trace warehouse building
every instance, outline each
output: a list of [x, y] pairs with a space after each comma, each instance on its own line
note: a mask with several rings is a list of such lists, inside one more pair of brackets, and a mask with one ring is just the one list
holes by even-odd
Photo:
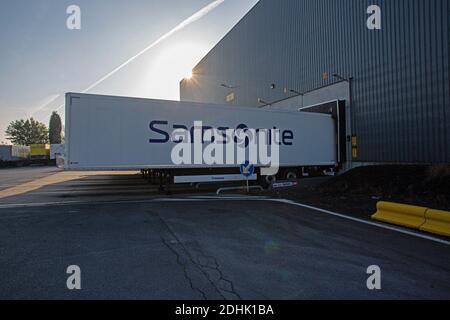
[[347, 166], [371, 163], [450, 163], [450, 105], [449, 60], [450, 0], [261, 0], [201, 61], [193, 70], [193, 77], [180, 82], [180, 100], [269, 108], [279, 108], [308, 111], [311, 106], [324, 110], [338, 100], [345, 110], [345, 158]]

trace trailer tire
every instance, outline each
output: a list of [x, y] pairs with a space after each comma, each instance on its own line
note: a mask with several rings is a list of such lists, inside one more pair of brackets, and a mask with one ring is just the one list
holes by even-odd
[[292, 170], [287, 170], [285, 174], [285, 178], [288, 180], [293, 180], [298, 178], [298, 175], [296, 171]]
[[273, 181], [276, 181], [276, 176], [267, 176], [259, 175], [258, 180], [259, 183], [264, 189], [268, 189]]
[[267, 185], [270, 185], [271, 183], [276, 181], [277, 179], [276, 175], [267, 175], [269, 176], [265, 176], [264, 179]]

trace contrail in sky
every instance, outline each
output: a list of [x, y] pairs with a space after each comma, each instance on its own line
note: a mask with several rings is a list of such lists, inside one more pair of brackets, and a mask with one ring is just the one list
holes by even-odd
[[37, 113], [43, 110], [49, 105], [59, 98], [62, 95], [58, 94], [53, 94], [55, 95], [51, 95], [45, 98], [42, 103], [41, 103], [33, 110], [29, 113], [30, 117], [32, 117]]
[[[96, 81], [88, 87], [81, 92], [85, 93], [91, 90], [106, 80], [126, 66], [133, 61], [148, 51], [177, 32], [183, 29], [192, 23], [200, 19], [206, 15], [224, 2], [226, 0], [216, 0], [206, 6], [183, 21], [168, 32], [162, 36], [145, 48], [138, 53], [127, 60], [107, 74]], [[57, 110], [61, 109], [65, 104], [59, 106]]]

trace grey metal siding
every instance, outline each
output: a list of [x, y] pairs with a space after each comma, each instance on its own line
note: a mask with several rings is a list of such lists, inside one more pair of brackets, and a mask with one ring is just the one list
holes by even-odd
[[[258, 97], [269, 102], [285, 98], [284, 86], [303, 92], [336, 82], [330, 75], [335, 72], [346, 77], [354, 77], [352, 117], [352, 132], [358, 137], [359, 156], [355, 161], [429, 163], [450, 162], [450, 84], [449, 80], [450, 10], [449, 0], [261, 0], [252, 10], [193, 70], [194, 78], [180, 83], [181, 100], [223, 103], [226, 95], [233, 90], [236, 96], [235, 104], [256, 106]], [[382, 30], [370, 31], [366, 26], [368, 5], [377, 4], [382, 8]], [[222, 83], [240, 87], [235, 89], [220, 87]], [[322, 77], [323, 72], [328, 72], [330, 76], [326, 81]], [[277, 89], [270, 89], [270, 83], [276, 83]]]

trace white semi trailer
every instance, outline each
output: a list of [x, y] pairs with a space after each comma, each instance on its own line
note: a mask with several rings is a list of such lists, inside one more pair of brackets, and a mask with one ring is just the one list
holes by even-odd
[[[179, 129], [190, 134], [194, 143], [194, 129], [200, 122], [205, 131], [212, 128], [224, 133], [232, 129], [240, 129], [244, 131], [251, 129], [279, 129], [279, 171], [277, 176], [281, 178], [294, 178], [302, 173], [314, 170], [320, 171], [337, 167], [339, 163], [338, 123], [332, 115], [319, 113], [287, 111], [223, 105], [110, 96], [73, 93], [66, 93], [65, 135], [66, 143], [66, 170], [140, 170], [147, 175], [158, 176], [161, 180], [182, 183], [240, 179], [240, 163], [219, 163], [209, 164], [194, 162], [179, 163], [173, 160], [173, 148], [182, 141], [175, 134]], [[252, 179], [260, 176], [262, 164], [255, 163], [256, 171]], [[275, 179], [271, 175], [266, 180]], [[224, 147], [225, 159], [227, 151]], [[205, 146], [209, 143], [202, 141]]]

